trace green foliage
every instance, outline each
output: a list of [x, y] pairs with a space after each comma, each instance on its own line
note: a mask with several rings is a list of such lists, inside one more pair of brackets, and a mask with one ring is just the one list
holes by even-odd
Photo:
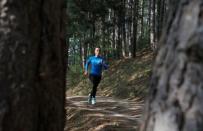
[[148, 37], [149, 36], [145, 35], [141, 38], [142, 37], [139, 37], [138, 42], [138, 50], [141, 50], [149, 47]]
[[[122, 51], [123, 46], [121, 41], [127, 37], [128, 37], [125, 43], [128, 51], [132, 51], [131, 49], [133, 42], [133, 37], [137, 36], [137, 51], [138, 51], [149, 46], [149, 35], [148, 31], [149, 25], [147, 22], [148, 16], [148, 8], [147, 2], [144, 2], [144, 11], [142, 16], [142, 0], [139, 0], [139, 6], [138, 13], [133, 13], [135, 6], [135, 0], [129, 1], [124, 1], [128, 3], [126, 3], [122, 0], [67, 0], [68, 10], [67, 12], [68, 16], [68, 25], [67, 29], [68, 39], [70, 44], [69, 53], [69, 62], [72, 64], [80, 64], [81, 60], [81, 56], [80, 47], [82, 46], [87, 48], [87, 53], [85, 57], [93, 53], [94, 47], [102, 47], [102, 52], [108, 59], [120, 57], [118, 53]], [[138, 25], [137, 33], [134, 34], [132, 27], [135, 22], [135, 17]], [[140, 35], [140, 29], [142, 25], [144, 31], [141, 38]], [[143, 26], [140, 21], [143, 19]], [[127, 31], [124, 36], [124, 30]], [[139, 16], [133, 16], [136, 14]], [[127, 32], [132, 31], [129, 33]]]

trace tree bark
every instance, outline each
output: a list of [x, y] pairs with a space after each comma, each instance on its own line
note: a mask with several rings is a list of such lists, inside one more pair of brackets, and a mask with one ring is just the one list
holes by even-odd
[[152, 14], [151, 16], [152, 4], [152, 0], [149, 0], [148, 3], [148, 44], [151, 46], [152, 45], [151, 40], [152, 26], [152, 16], [151, 18]]
[[69, 35], [70, 34], [66, 35], [66, 52], [65, 50], [66, 54], [66, 57], [67, 69], [69, 69], [69, 48], [70, 46], [69, 37], [70, 39]]
[[156, 21], [157, 25], [156, 27], [157, 29], [156, 30], [158, 31], [156, 33], [157, 39], [158, 42], [162, 34], [162, 29], [165, 23], [165, 19], [166, 13], [165, 12], [165, 8], [166, 4], [165, 6], [165, 0], [157, 0], [157, 21], [156, 19], [157, 23]]
[[143, 39], [145, 34], [144, 29], [144, 18], [145, 20], [144, 16], [145, 17], [144, 15], [145, 11], [144, 13], [145, 7], [145, 0], [142, 0], [141, 9], [141, 35], [140, 36], [142, 41]]
[[151, 15], [152, 13], [152, 26], [150, 38], [151, 36], [150, 40], [151, 38], [151, 44], [152, 50], [155, 50], [157, 48], [156, 43], [157, 42], [156, 37], [156, 0], [152, 0], [151, 4], [153, 5], [151, 5], [152, 7], [151, 13], [152, 11]]
[[127, 13], [126, 4], [126, 0], [122, 0], [122, 9], [123, 7], [122, 16], [122, 26], [121, 24], [122, 28], [122, 57], [125, 58], [127, 57], [127, 49], [126, 34], [126, 11]]
[[133, 16], [133, 36], [132, 51], [132, 57], [135, 58], [136, 57], [137, 43], [137, 33], [138, 19], [138, 9], [139, 1], [137, 0], [134, 1]]
[[173, 16], [169, 21], [168, 26], [164, 38], [162, 42], [167, 44], [162, 44], [163, 46], [160, 50], [156, 59], [151, 82], [150, 87], [150, 95], [147, 106], [145, 116], [145, 121], [143, 126], [141, 130], [146, 131], [203, 131], [203, 91], [202, 87], [203, 83], [203, 42], [203, 5], [201, 0], [196, 0], [192, 1], [186, 0], [181, 0], [175, 10], [173, 9], [170, 11], [175, 12]]
[[63, 131], [65, 114], [64, 106], [65, 96], [65, 72], [66, 68], [65, 63], [65, 47], [63, 18], [64, 14], [64, 3], [60, 0], [57, 1], [53, 0], [46, 1], [42, 0], [4, 0], [0, 2], [0, 131]]

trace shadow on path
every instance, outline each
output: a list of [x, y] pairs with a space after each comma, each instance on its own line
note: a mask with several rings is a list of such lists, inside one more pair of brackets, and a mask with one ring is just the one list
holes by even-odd
[[95, 105], [91, 105], [87, 103], [87, 96], [77, 96], [73, 97], [67, 97], [66, 100], [66, 107], [67, 113], [66, 122], [66, 126], [64, 131], [135, 131], [137, 128], [137, 126], [142, 114], [143, 101], [129, 100], [121, 100], [108, 97], [97, 97], [97, 102]]

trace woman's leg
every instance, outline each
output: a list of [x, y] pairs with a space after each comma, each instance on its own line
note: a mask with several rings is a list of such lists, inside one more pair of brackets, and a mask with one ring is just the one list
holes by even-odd
[[91, 73], [89, 76], [89, 78], [93, 86], [90, 94], [90, 98], [92, 98], [93, 91], [94, 85], [94, 80], [95, 82], [94, 77]]
[[96, 96], [97, 88], [100, 82], [101, 78], [101, 76], [94, 76], [93, 81], [93, 86], [91, 95], [94, 99]]

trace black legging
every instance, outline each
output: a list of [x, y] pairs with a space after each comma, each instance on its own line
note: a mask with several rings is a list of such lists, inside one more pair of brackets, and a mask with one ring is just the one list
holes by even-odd
[[90, 74], [89, 77], [90, 81], [92, 82], [93, 86], [91, 93], [91, 97], [94, 97], [95, 98], [97, 90], [97, 86], [99, 85], [101, 78], [101, 76], [97, 76], [97, 75]]

